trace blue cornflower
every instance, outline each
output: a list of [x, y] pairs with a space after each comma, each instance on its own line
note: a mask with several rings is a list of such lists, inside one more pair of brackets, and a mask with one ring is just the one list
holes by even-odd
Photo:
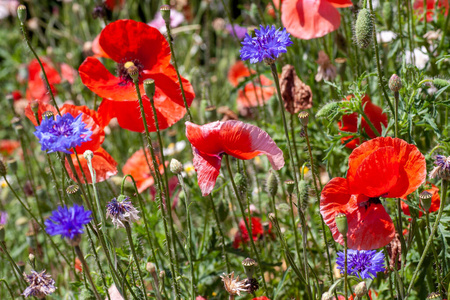
[[140, 217], [138, 215], [139, 211], [135, 208], [131, 202], [129, 197], [123, 195], [119, 195], [118, 199], [114, 198], [107, 204], [106, 209], [107, 207], [106, 217], [110, 217], [113, 223], [117, 228], [121, 227], [125, 227], [124, 222], [132, 223], [133, 222], [138, 221]]
[[[377, 252], [376, 250], [360, 251], [356, 250], [348, 249], [347, 273], [351, 275], [357, 276], [361, 279], [372, 279], [376, 277], [377, 272], [381, 272], [385, 271], [384, 264], [384, 256], [382, 252]], [[337, 268], [341, 270], [341, 273], [344, 273], [345, 263], [345, 256], [343, 251], [337, 253], [338, 257], [336, 261], [338, 266]]]
[[448, 157], [447, 157], [443, 155], [436, 155], [434, 164], [436, 165], [432, 171], [431, 171], [429, 176], [432, 178], [438, 177], [444, 180], [450, 180], [450, 156]]
[[247, 32], [242, 43], [243, 46], [240, 51], [240, 56], [242, 60], [246, 60], [250, 59], [250, 63], [254, 63], [261, 62], [265, 60], [274, 60], [282, 53], [286, 53], [287, 51], [286, 47], [290, 46], [293, 43], [290, 38], [290, 34], [286, 32], [286, 28], [280, 31], [280, 29], [276, 29], [274, 25], [265, 27], [260, 24], [260, 30], [255, 29], [255, 37], [251, 37]]
[[47, 233], [52, 236], [56, 235], [60, 235], [69, 239], [69, 240], [73, 240], [83, 233], [83, 225], [90, 223], [92, 211], [85, 211], [82, 205], [79, 206], [75, 204], [73, 207], [58, 207], [52, 214], [45, 222], [46, 228]]
[[91, 140], [92, 131], [88, 128], [84, 128], [88, 125], [82, 121], [82, 112], [75, 119], [71, 114], [67, 113], [62, 116], [57, 115], [56, 119], [48, 118], [43, 119], [40, 125], [36, 127], [35, 136], [38, 138], [41, 145], [41, 150], [48, 150], [48, 153], [56, 152], [58, 151], [70, 154], [71, 153], [68, 149], [79, 146], [83, 143]]

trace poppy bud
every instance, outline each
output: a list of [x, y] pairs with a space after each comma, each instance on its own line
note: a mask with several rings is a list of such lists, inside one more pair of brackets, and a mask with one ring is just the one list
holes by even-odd
[[372, 38], [373, 30], [373, 21], [371, 13], [368, 9], [363, 8], [359, 12], [356, 20], [355, 27], [355, 36], [357, 45], [361, 48], [367, 48], [371, 42]]
[[245, 273], [249, 279], [253, 278], [253, 276], [255, 272], [255, 266], [257, 265], [256, 261], [250, 258], [247, 258], [242, 261], [242, 264], [244, 268]]
[[161, 280], [164, 280], [165, 275], [165, 271], [163, 269], [161, 272], [160, 270], [159, 277]]
[[71, 200], [73, 200], [71, 201], [78, 204], [82, 204], [81, 191], [79, 186], [77, 185], [71, 185], [66, 188], [66, 192]]
[[150, 273], [152, 274], [156, 273], [156, 265], [154, 263], [150, 262], [149, 261], [146, 265], [146, 270]]
[[322, 294], [321, 300], [331, 300], [333, 299], [333, 295], [331, 293], [327, 292], [326, 292]]
[[52, 111], [45, 111], [42, 115], [43, 120], [44, 119], [47, 119], [54, 118], [54, 115]]
[[308, 125], [309, 119], [309, 113], [307, 111], [303, 111], [299, 113], [298, 116], [303, 126], [306, 127]]
[[161, 15], [164, 20], [166, 24], [170, 25], [170, 6], [168, 5], [162, 5], [160, 8]]
[[287, 180], [286, 182], [285, 180], [286, 189], [289, 195], [292, 195], [294, 190], [295, 184], [296, 183], [292, 180]]
[[436, 292], [432, 292], [434, 293], [429, 294], [426, 299], [428, 300], [429, 299], [438, 300], [442, 300], [442, 298], [440, 294]]
[[37, 114], [39, 109], [39, 102], [37, 101], [32, 101], [30, 104], [31, 109], [34, 114]]
[[432, 195], [431, 193], [427, 191], [423, 191], [419, 196], [422, 208], [427, 212], [428, 212], [431, 206], [432, 199]]
[[323, 106], [316, 114], [316, 118], [320, 118], [323, 117], [328, 118], [335, 115], [336, 115], [336, 117], [339, 112], [340, 107], [338, 103], [336, 102], [332, 102]]
[[5, 164], [1, 159], [0, 162], [0, 176], [4, 176], [2, 177], [6, 176], [7, 172], [7, 168]]
[[367, 288], [365, 281], [361, 281], [363, 282], [358, 283], [354, 288], [355, 293], [357, 297], [361, 298], [365, 295], [366, 295], [368, 291]]
[[83, 154], [84, 158], [89, 162], [91, 161], [94, 155], [92, 151], [90, 150], [86, 150]]
[[432, 80], [433, 85], [438, 89], [441, 89], [449, 85], [450, 85], [450, 82], [446, 80], [440, 78], [436, 78]]
[[236, 173], [234, 177], [234, 181], [235, 181], [240, 194], [245, 194], [247, 190], [248, 184], [246, 176], [241, 174], [242, 173]]
[[181, 173], [183, 170], [183, 165], [178, 160], [174, 159], [172, 159], [170, 163], [170, 171], [175, 174], [177, 175]]
[[299, 192], [302, 208], [304, 211], [307, 207], [308, 203], [308, 185], [306, 181], [304, 180], [300, 180], [299, 185]]
[[25, 5], [19, 5], [17, 8], [17, 14], [18, 18], [22, 25], [26, 20], [27, 16], [27, 9]]
[[155, 84], [153, 79], [147, 79], [143, 81], [143, 84], [145, 92], [148, 98], [153, 98], [153, 97], [155, 93]]
[[7, 169], [12, 170], [10, 171], [14, 174], [16, 173], [18, 169], [18, 165], [16, 159], [12, 159], [14, 158], [7, 160]]
[[137, 81], [139, 77], [139, 69], [134, 64], [127, 68], [125, 63], [125, 67], [129, 76], [131, 77], [133, 81]]
[[393, 4], [388, 1], [386, 1], [383, 3], [382, 10], [382, 14], [387, 28], [390, 29], [392, 28], [393, 18], [393, 14], [392, 5]]
[[275, 197], [277, 193], [278, 187], [278, 180], [274, 172], [270, 172], [267, 178], [266, 185], [267, 191], [270, 196]]
[[339, 232], [345, 237], [347, 236], [348, 228], [348, 224], [346, 215], [342, 213], [338, 213], [335, 217], [336, 226], [337, 226]]
[[5, 240], [5, 229], [4, 225], [0, 225], [0, 242], [4, 242]]
[[393, 74], [390, 79], [389, 82], [389, 89], [393, 92], [399, 92], [402, 87], [402, 83], [401, 79], [398, 75], [394, 74]]

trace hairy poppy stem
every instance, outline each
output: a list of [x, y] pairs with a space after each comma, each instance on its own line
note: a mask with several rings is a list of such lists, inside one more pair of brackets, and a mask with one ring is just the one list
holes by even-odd
[[221, 239], [222, 249], [223, 255], [225, 259], [227, 271], [227, 275], [231, 273], [231, 269], [229, 259], [227, 253], [225, 249], [225, 236], [222, 230], [220, 223], [220, 221], [217, 210], [216, 210], [214, 201], [211, 194], [209, 196], [211, 203], [215, 219], [219, 232], [220, 237]]
[[347, 234], [346, 234], [342, 237], [344, 237], [344, 253], [345, 259], [344, 278], [344, 295], [347, 300], [348, 293], [347, 286], [348, 280], [347, 275], [348, 277], [348, 253], [347, 238]]
[[7, 249], [4, 241], [0, 241], [0, 250], [6, 255], [7, 259], [11, 265], [12, 269], [13, 267], [13, 272], [20, 287], [23, 288], [23, 286], [27, 287], [27, 284], [25, 280], [21, 275], [20, 269], [19, 268], [9, 253]]
[[405, 296], [408, 297], [411, 290], [414, 284], [416, 278], [424, 261], [433, 241], [435, 235], [441, 218], [443, 213], [446, 202], [446, 198], [448, 185], [448, 181], [443, 179], [442, 178], [441, 185], [441, 196], [440, 194], [441, 201], [438, 214], [430, 234], [427, 241], [425, 248], [422, 254], [418, 264], [413, 274], [408, 288]]
[[252, 230], [249, 226], [246, 216], [245, 212], [240, 195], [239, 191], [236, 186], [231, 168], [229, 161], [228, 155], [224, 154], [224, 156], [228, 172], [237, 200], [246, 228], [250, 238], [250, 242], [255, 255], [256, 259], [257, 260], [261, 278], [263, 282], [264, 289], [266, 294], [268, 294], [269, 290], [268, 291], [267, 285], [264, 278], [264, 274], [262, 268], [260, 256], [253, 239]]
[[[442, 293], [442, 284], [441, 273], [441, 269], [438, 257], [438, 255], [434, 246], [434, 243], [431, 243], [431, 250], [432, 250], [436, 266], [437, 271], [436, 273], [438, 281], [438, 287], [439, 293]], [[429, 211], [426, 210], [425, 212], [426, 220], [426, 226], [427, 232], [430, 237], [431, 234], [431, 229], [429, 218]]]
[[81, 262], [83, 267], [83, 271], [89, 282], [91, 286], [97, 300], [102, 300], [102, 298], [99, 294], [90, 274], [90, 271], [88, 266], [84, 258], [84, 256], [80, 247], [77, 245], [78, 246], [74, 246], [74, 249], [77, 255], [77, 256]]

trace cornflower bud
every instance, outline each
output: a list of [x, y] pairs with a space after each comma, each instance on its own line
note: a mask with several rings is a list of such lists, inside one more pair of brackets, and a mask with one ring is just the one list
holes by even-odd
[[397, 74], [393, 74], [390, 79], [389, 82], [389, 89], [393, 92], [399, 92], [402, 87], [402, 83], [401, 79]]
[[345, 237], [347, 236], [348, 228], [348, 223], [346, 215], [342, 213], [338, 213], [335, 217], [335, 221], [339, 232]]
[[358, 283], [354, 288], [355, 293], [357, 297], [361, 298], [365, 295], [366, 295], [368, 291], [367, 288], [365, 281], [361, 281], [363, 282]]
[[355, 36], [357, 45], [361, 48], [367, 48], [371, 42], [372, 38], [373, 30], [373, 19], [371, 14], [369, 10], [364, 8], [359, 11], [356, 21], [355, 26]]
[[27, 16], [27, 9], [25, 5], [19, 5], [17, 8], [17, 14], [18, 18], [22, 25], [26, 20]]
[[428, 212], [431, 206], [432, 199], [432, 195], [431, 193], [427, 191], [423, 191], [419, 196], [422, 207], [426, 212]]
[[154, 96], [155, 92], [155, 84], [153, 79], [147, 79], [143, 81], [144, 90], [146, 94], [149, 98], [152, 98]]
[[170, 25], [170, 6], [168, 5], [162, 5], [160, 8], [161, 15], [165, 22], [165, 23]]
[[181, 173], [183, 170], [183, 165], [178, 160], [174, 159], [172, 159], [170, 163], [170, 171], [175, 174], [177, 175]]
[[278, 180], [274, 173], [272, 172], [270, 172], [267, 178], [266, 186], [268, 194], [273, 197], [277, 194], [278, 186]]

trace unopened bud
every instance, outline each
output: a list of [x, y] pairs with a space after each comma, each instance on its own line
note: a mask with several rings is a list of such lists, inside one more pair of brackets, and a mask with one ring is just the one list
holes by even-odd
[[168, 24], [170, 27], [170, 6], [168, 5], [162, 5], [160, 8], [161, 15], [166, 24]]
[[246, 274], [249, 279], [252, 279], [255, 272], [255, 266], [257, 265], [256, 261], [250, 258], [247, 258], [242, 261], [242, 263], [243, 267]]
[[169, 166], [171, 172], [177, 175], [181, 173], [183, 171], [183, 167], [182, 163], [175, 159], [172, 159]]
[[307, 111], [303, 111], [299, 113], [298, 116], [303, 126], [306, 127], [308, 125], [309, 119], [309, 113]]
[[359, 11], [356, 21], [355, 26], [355, 36], [357, 45], [361, 48], [367, 48], [371, 42], [372, 38], [373, 30], [373, 19], [371, 14], [369, 10], [364, 8]]
[[423, 191], [419, 196], [422, 207], [426, 212], [428, 212], [431, 206], [432, 200], [432, 195], [431, 193], [427, 191]]
[[355, 293], [357, 297], [361, 297], [360, 298], [367, 294], [368, 291], [367, 288], [365, 281], [361, 281], [363, 282], [358, 283], [354, 288]]
[[4, 242], [5, 240], [5, 229], [4, 225], [0, 225], [0, 242]]
[[289, 195], [292, 195], [294, 190], [295, 184], [296, 183], [292, 180], [287, 180], [286, 182], [285, 180], [286, 189]]
[[348, 229], [348, 223], [346, 215], [342, 213], [339, 213], [335, 215], [335, 220], [338, 230], [344, 237], [344, 239], [347, 235]]
[[17, 8], [17, 15], [19, 20], [22, 24], [25, 23], [27, 16], [27, 9], [25, 5], [19, 5]]
[[38, 113], [39, 107], [39, 102], [37, 101], [33, 101], [30, 103], [30, 107], [33, 113], [36, 114]]
[[138, 81], [139, 77], [139, 71], [138, 66], [137, 68], [134, 64], [126, 68], [128, 74], [132, 79], [134, 81]]
[[247, 177], [244, 175], [240, 173], [236, 173], [234, 177], [235, 182], [237, 186], [238, 190], [241, 195], [245, 194], [247, 190]]
[[268, 192], [270, 196], [275, 197], [277, 193], [278, 189], [278, 180], [274, 172], [270, 172], [267, 178], [266, 187]]
[[393, 74], [390, 79], [389, 82], [389, 89], [393, 92], [399, 92], [402, 87], [402, 83], [401, 79], [397, 74]]
[[86, 150], [83, 154], [84, 157], [88, 162], [91, 161], [94, 155], [92, 151], [90, 150]]
[[153, 79], [147, 79], [143, 81], [143, 84], [145, 92], [148, 98], [152, 98], [154, 96], [155, 92], [155, 84]]
[[150, 262], [149, 261], [146, 265], [146, 270], [150, 273], [152, 274], [156, 273], [156, 265], [154, 263]]
[[161, 271], [160, 271], [159, 275], [160, 279], [164, 280], [165, 275], [165, 271], [163, 270]]
[[32, 253], [30, 253], [28, 257], [29, 261], [32, 263], [33, 263], [35, 259], [35, 255]]
[[309, 188], [308, 183], [304, 180], [300, 180], [299, 185], [299, 189], [300, 201], [302, 206], [302, 210], [305, 211], [308, 205], [309, 193], [308, 194]]
[[449, 84], [450, 86], [450, 82], [446, 80], [440, 78], [436, 78], [432, 80], [433, 85], [438, 89], [441, 89], [448, 86]]
[[0, 176], [4, 176], [2, 177], [6, 176], [7, 172], [7, 168], [5, 163], [1, 160], [0, 161]]

